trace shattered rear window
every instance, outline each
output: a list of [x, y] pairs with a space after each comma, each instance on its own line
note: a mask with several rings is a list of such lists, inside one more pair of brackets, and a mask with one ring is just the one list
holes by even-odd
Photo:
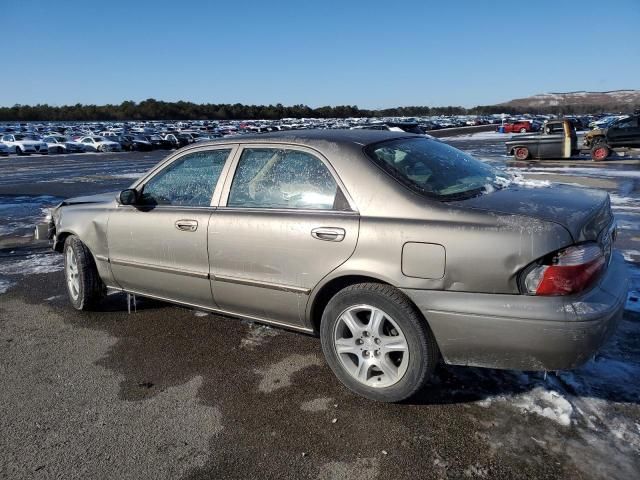
[[399, 139], [370, 145], [365, 148], [365, 153], [380, 167], [413, 191], [441, 201], [459, 200], [472, 197], [487, 191], [492, 191], [496, 184], [496, 171], [488, 165], [455, 148], [432, 139], [411, 137]]

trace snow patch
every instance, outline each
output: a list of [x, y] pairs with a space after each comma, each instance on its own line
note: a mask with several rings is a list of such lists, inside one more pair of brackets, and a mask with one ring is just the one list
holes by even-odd
[[4, 279], [0, 278], [0, 294], [6, 293], [10, 287], [11, 287], [15, 284], [7, 279]]
[[516, 408], [527, 414], [534, 414], [551, 420], [562, 426], [570, 426], [573, 413], [573, 406], [558, 392], [554, 390], [549, 390], [544, 387], [539, 385], [529, 391], [513, 395], [502, 395], [486, 398], [475, 403], [483, 408], [487, 408], [496, 403], [504, 403]]
[[526, 172], [533, 173], [537, 175], [555, 175], [559, 174], [574, 175], [592, 177], [596, 177], [623, 178], [627, 179], [632, 178], [640, 178], [640, 171], [634, 170], [615, 169], [594, 167], [593, 168], [575, 167], [532, 167], [526, 169]]
[[549, 419], [563, 426], [570, 426], [573, 408], [570, 402], [557, 392], [552, 390], [547, 390], [542, 387], [537, 387], [530, 391], [518, 396], [513, 403], [515, 407], [520, 408], [523, 412], [536, 414]]
[[241, 348], [252, 350], [266, 342], [270, 338], [278, 335], [279, 333], [277, 330], [267, 326], [249, 322], [248, 323], [249, 333], [241, 340], [240, 345]]
[[[625, 306], [625, 310], [640, 313], [640, 268], [632, 264], [628, 264], [628, 268], [630, 277], [630, 285]], [[623, 251], [623, 254], [627, 260], [626, 252], [632, 252], [640, 255], [640, 252], [634, 251]]]
[[63, 256], [55, 254], [33, 254], [25, 257], [20, 260], [0, 264], [0, 274], [7, 275], [18, 275], [39, 274], [56, 272], [63, 269]]

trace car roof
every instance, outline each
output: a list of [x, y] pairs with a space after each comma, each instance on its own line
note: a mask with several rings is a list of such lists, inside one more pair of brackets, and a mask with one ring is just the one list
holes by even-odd
[[224, 143], [241, 143], [245, 144], [252, 143], [258, 144], [271, 143], [289, 143], [307, 146], [321, 150], [329, 143], [344, 146], [362, 146], [387, 140], [408, 137], [420, 137], [420, 135], [400, 132], [361, 129], [355, 130], [337, 130], [290, 130], [251, 135], [243, 135], [223, 138], [201, 143], [200, 146], [209, 144], [214, 145]]

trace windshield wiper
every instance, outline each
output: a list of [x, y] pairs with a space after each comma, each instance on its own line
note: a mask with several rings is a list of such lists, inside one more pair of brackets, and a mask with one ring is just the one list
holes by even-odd
[[477, 188], [457, 193], [444, 196], [440, 199], [443, 201], [458, 201], [465, 200], [476, 197], [486, 192], [487, 192], [485, 185]]

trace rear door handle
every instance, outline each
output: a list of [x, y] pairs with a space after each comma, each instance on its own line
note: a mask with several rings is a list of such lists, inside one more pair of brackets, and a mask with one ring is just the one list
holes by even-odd
[[180, 219], [182, 220], [177, 220], [175, 223], [175, 227], [179, 230], [183, 231], [194, 232], [197, 230], [198, 226], [198, 222], [196, 220], [184, 219]]
[[311, 230], [311, 236], [316, 239], [326, 241], [338, 242], [342, 241], [345, 237], [346, 233], [344, 229], [340, 228], [330, 227], [319, 227]]

